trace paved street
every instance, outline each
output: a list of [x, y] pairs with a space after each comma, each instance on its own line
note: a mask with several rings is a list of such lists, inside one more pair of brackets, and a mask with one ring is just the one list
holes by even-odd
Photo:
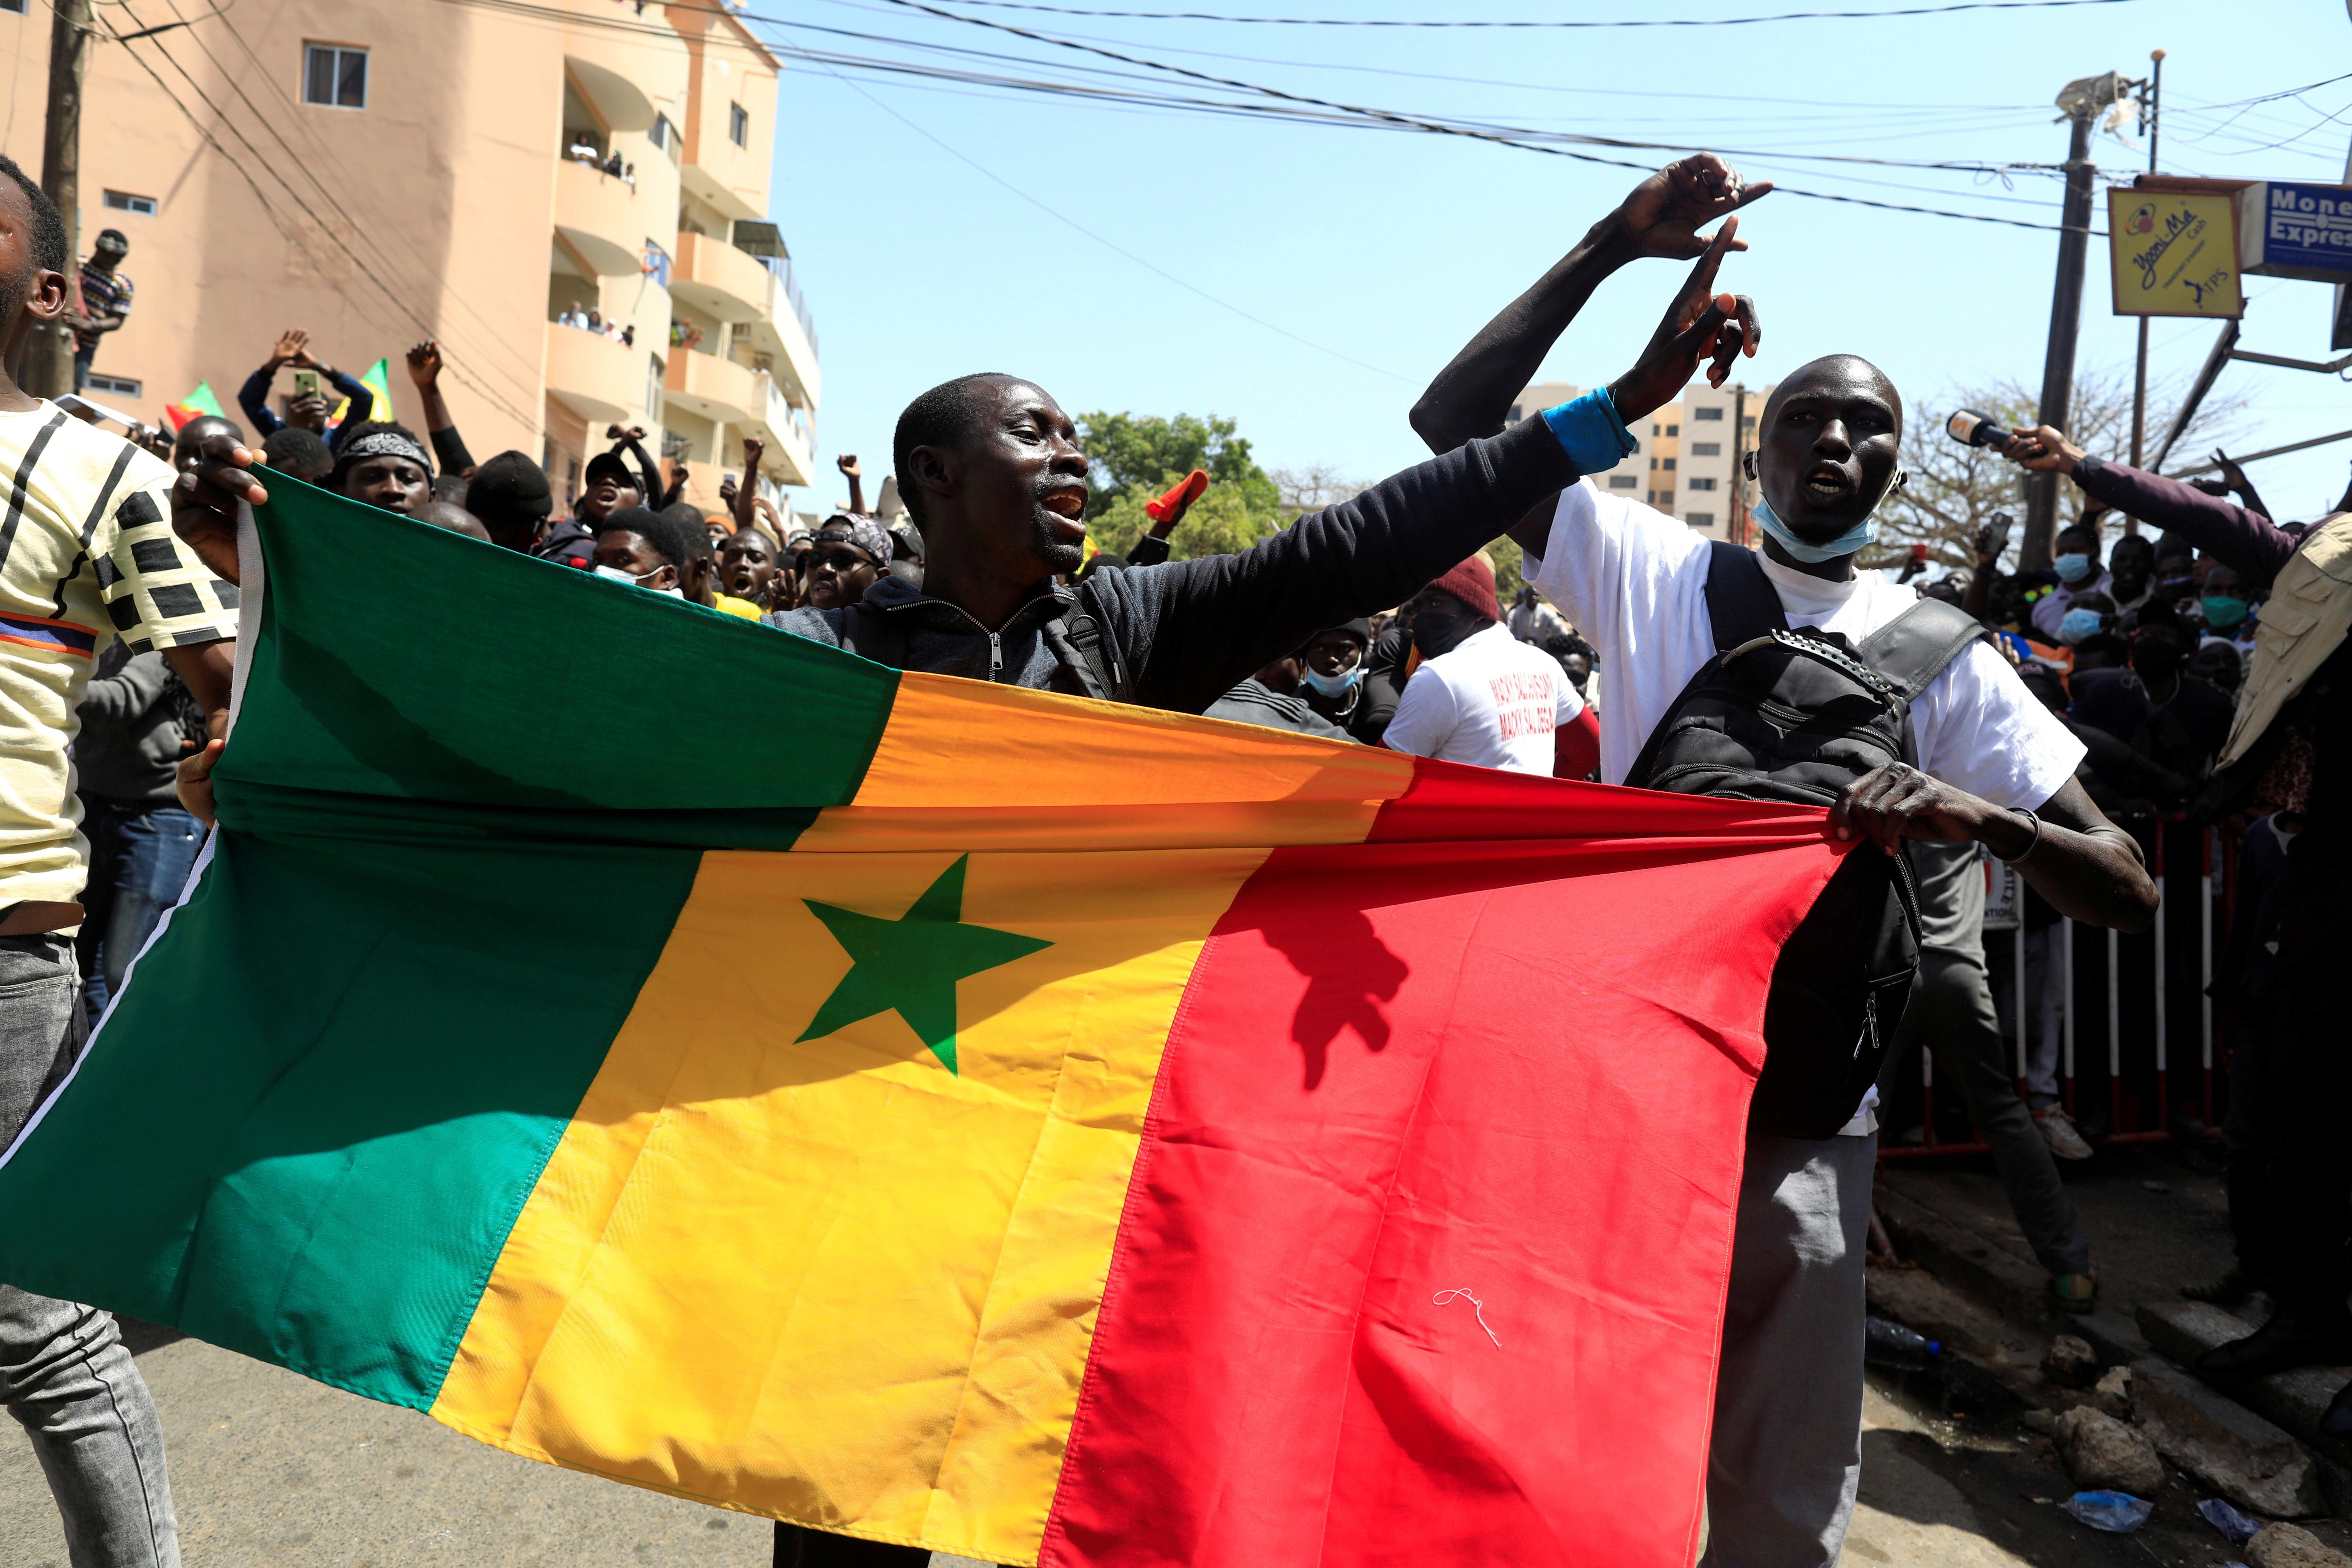
[[[420, 1414], [377, 1404], [194, 1341], [173, 1338], [138, 1355], [164, 1420], [186, 1562], [194, 1568], [765, 1568], [772, 1552], [769, 1523], [505, 1455], [451, 1432]], [[0, 1420], [0, 1563], [10, 1568], [67, 1568], [66, 1554], [46, 1486], [19, 1427]], [[142, 1344], [164, 1337], [144, 1329]]]
[[[204, 1568], [765, 1568], [772, 1539], [767, 1523], [517, 1458], [465, 1439], [417, 1414], [378, 1405], [229, 1352], [142, 1328], [140, 1362], [165, 1420], [187, 1563]], [[1865, 1407], [1864, 1479], [1845, 1562], [1922, 1568], [2093, 1568], [2155, 1561], [2202, 1568], [2223, 1560], [2220, 1539], [2192, 1516], [2189, 1489], [2176, 1481], [2148, 1528], [2132, 1539], [2096, 1535], [2061, 1513], [2053, 1501], [2071, 1490], [2049, 1449], [2002, 1418], [1953, 1417], [1897, 1382], [1874, 1375]], [[9, 1568], [68, 1568], [46, 1487], [18, 1427], [0, 1420], [0, 1563]]]

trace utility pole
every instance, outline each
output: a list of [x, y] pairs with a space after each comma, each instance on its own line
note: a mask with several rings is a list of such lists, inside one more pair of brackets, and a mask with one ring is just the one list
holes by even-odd
[[[2092, 205], [2093, 167], [2088, 157], [2091, 130], [2097, 112], [2120, 100], [2126, 85], [2118, 72], [2072, 81], [2055, 100], [2071, 130], [2060, 245], [2042, 387], [2038, 407], [2039, 421], [2063, 430], [2069, 419], [2074, 355], [2078, 337]], [[2028, 521], [2021, 549], [2021, 569], [2033, 570], [2048, 566], [2053, 557], [2059, 479], [2055, 473], [2034, 473], [2027, 479]]]
[[[2143, 314], [2138, 318], [2131, 452], [2131, 466], [2141, 468], [2146, 429], [2146, 411], [2150, 318]], [[2153, 175], [2158, 170], [2161, 68], [2167, 52], [2160, 47], [2151, 51], [2152, 75], [2141, 101], [2143, 128], [2148, 138], [2148, 173]], [[2126, 516], [2124, 525], [2126, 534], [2136, 534], [2140, 531], [2137, 518]]]
[[[53, 0], [53, 21], [41, 185], [62, 215], [68, 237], [68, 268], [79, 255], [79, 146], [83, 92], [89, 41], [93, 29], [91, 0]], [[73, 336], [69, 322], [62, 319], [54, 327], [36, 331], [26, 353], [24, 387], [37, 396], [54, 397], [73, 390]], [[72, 283], [69, 297], [79, 303], [79, 283]]]

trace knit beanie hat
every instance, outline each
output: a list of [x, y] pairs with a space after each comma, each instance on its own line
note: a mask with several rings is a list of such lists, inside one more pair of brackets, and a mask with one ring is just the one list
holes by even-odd
[[1498, 623], [1502, 617], [1497, 600], [1493, 569], [1484, 553], [1470, 555], [1429, 585], [1447, 594], [1486, 620]]

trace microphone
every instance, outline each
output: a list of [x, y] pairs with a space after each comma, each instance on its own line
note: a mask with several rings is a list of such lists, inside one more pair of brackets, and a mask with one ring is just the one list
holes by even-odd
[[1962, 408], [1950, 415], [1945, 426], [1948, 437], [1964, 445], [1983, 447], [2002, 446], [2010, 440], [2014, 433], [1999, 426], [1990, 416], [1973, 409]]

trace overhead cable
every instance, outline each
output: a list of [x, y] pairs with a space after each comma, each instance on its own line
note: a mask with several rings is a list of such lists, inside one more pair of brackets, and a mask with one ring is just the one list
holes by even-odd
[[[159, 37], [144, 39], [186, 83], [190, 92], [210, 110], [228, 133], [236, 138], [295, 205], [298, 212], [308, 208], [306, 199], [289, 184], [269, 159], [210, 98]], [[432, 329], [406, 303], [399, 292], [385, 283], [331, 224], [320, 223], [318, 226], [359, 272], [384, 295], [396, 311], [404, 313], [428, 335]], [[537, 423], [534, 416], [523, 414], [493, 389], [477, 384], [475, 389], [528, 426]], [[297, 248], [303, 248], [300, 241], [285, 225], [240, 163], [239, 170], [262, 201], [273, 222]], [[193, 112], [149, 66], [145, 68], [200, 131], [205, 130]], [[234, 163], [239, 162], [226, 153], [207, 131], [205, 139]], [[126, 2], [121, 8], [135, 25], [144, 25]], [[126, 53], [138, 59], [138, 51], [126, 48]]]
[[[1313, 97], [1132, 56], [1095, 45], [1066, 40], [987, 18], [962, 16], [924, 0], [887, 0], [889, 5], [1013, 35], [1054, 47], [1096, 55], [1123, 63], [1294, 103], [1307, 104], [1390, 124], [1439, 134], [1459, 136], [1590, 163], [1651, 171], [1647, 164], [1609, 158], [1498, 133], [1493, 131]], [[2062, 231], [2064, 226], [1881, 202], [1864, 198], [1775, 186], [1791, 195], [1888, 210], [1911, 212], [2027, 228]], [[1602, 138], [1579, 138], [1589, 144], [1669, 151], [1654, 143], [1624, 143]]]
[[1538, 29], [1698, 28], [1822, 19], [1878, 19], [1982, 11], [2036, 10], [2127, 4], [2134, 0], [1961, 0], [1958, 3], [1871, 11], [1801, 11], [1725, 18], [1669, 18], [1500, 20], [1267, 16], [1211, 13], [1097, 9], [1045, 4], [1035, 0], [957, 0], [958, 4], [1087, 17], [1200, 21], [1244, 25], [1335, 27]]

